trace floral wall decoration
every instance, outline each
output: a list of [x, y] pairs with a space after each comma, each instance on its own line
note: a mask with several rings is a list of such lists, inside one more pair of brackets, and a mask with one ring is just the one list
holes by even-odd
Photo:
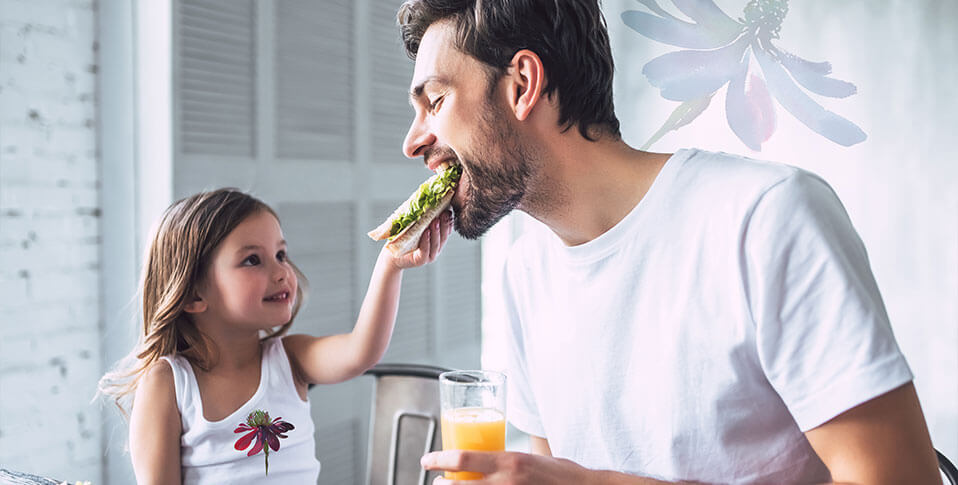
[[647, 149], [664, 135], [691, 123], [709, 107], [714, 96], [726, 85], [725, 110], [729, 128], [749, 148], [758, 152], [776, 131], [776, 111], [772, 100], [813, 131], [833, 142], [846, 147], [860, 143], [868, 137], [855, 123], [826, 109], [807, 93], [831, 98], [845, 98], [858, 92], [855, 84], [830, 77], [833, 68], [829, 62], [813, 62], [788, 52], [778, 45], [788, 10], [788, 0], [749, 0], [741, 17], [733, 19], [711, 0], [670, 0], [692, 23], [667, 12], [656, 0], [636, 0], [648, 10], [629, 10], [622, 13], [622, 20], [629, 27], [649, 39], [684, 49], [664, 54], [646, 63], [642, 71], [652, 86], [658, 88], [663, 98], [681, 103], [642, 149]]

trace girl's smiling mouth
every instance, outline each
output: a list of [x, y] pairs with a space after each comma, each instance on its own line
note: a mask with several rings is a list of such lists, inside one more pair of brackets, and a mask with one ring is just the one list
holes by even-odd
[[268, 297], [264, 298], [264, 301], [271, 302], [278, 302], [283, 303], [289, 301], [290, 294], [290, 290], [284, 290]]

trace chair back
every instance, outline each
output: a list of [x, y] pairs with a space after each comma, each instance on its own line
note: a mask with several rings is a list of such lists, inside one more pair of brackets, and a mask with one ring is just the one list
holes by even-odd
[[958, 470], [952, 462], [944, 455], [936, 449], [936, 453], [941, 473], [949, 482], [952, 485], [958, 485]]
[[370, 420], [370, 429], [367, 462], [367, 485], [430, 485], [439, 472], [425, 472], [420, 465], [420, 459], [424, 453], [441, 449], [440, 412], [438, 376], [447, 369], [432, 366], [404, 364], [378, 364], [365, 373], [375, 377], [373, 399]]

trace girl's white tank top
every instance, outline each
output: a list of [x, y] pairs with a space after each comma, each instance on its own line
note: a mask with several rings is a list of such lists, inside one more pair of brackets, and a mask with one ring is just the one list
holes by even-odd
[[[294, 383], [291, 367], [281, 339], [273, 338], [263, 341], [260, 384], [255, 393], [248, 401], [226, 418], [212, 422], [205, 419], [196, 377], [188, 360], [179, 355], [161, 357], [172, 366], [175, 384], [176, 400], [182, 423], [181, 446], [181, 468], [184, 485], [238, 483], [275, 484], [315, 484], [320, 470], [320, 464], [315, 455], [314, 426], [311, 418], [309, 401], [301, 401]], [[251, 431], [242, 429], [249, 414], [257, 410], [268, 412], [270, 421], [279, 418], [295, 427], [285, 432], [286, 438], [278, 438], [279, 451], [269, 450], [267, 475], [264, 451], [251, 456], [247, 456], [256, 444], [256, 438], [243, 450], [235, 449], [236, 442]]]

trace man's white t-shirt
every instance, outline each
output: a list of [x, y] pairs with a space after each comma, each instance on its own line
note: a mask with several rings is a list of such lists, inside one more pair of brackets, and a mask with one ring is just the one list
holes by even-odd
[[668, 160], [645, 197], [619, 224], [589, 243], [567, 248], [556, 236], [520, 238], [509, 257], [504, 274], [509, 420], [522, 431], [548, 439], [553, 454], [585, 466], [665, 479], [731, 483], [786, 483], [828, 481], [830, 474], [802, 434], [843, 412], [909, 382], [913, 377], [896, 343], [863, 246], [837, 196], [822, 179], [798, 168], [698, 150], [681, 150]]

